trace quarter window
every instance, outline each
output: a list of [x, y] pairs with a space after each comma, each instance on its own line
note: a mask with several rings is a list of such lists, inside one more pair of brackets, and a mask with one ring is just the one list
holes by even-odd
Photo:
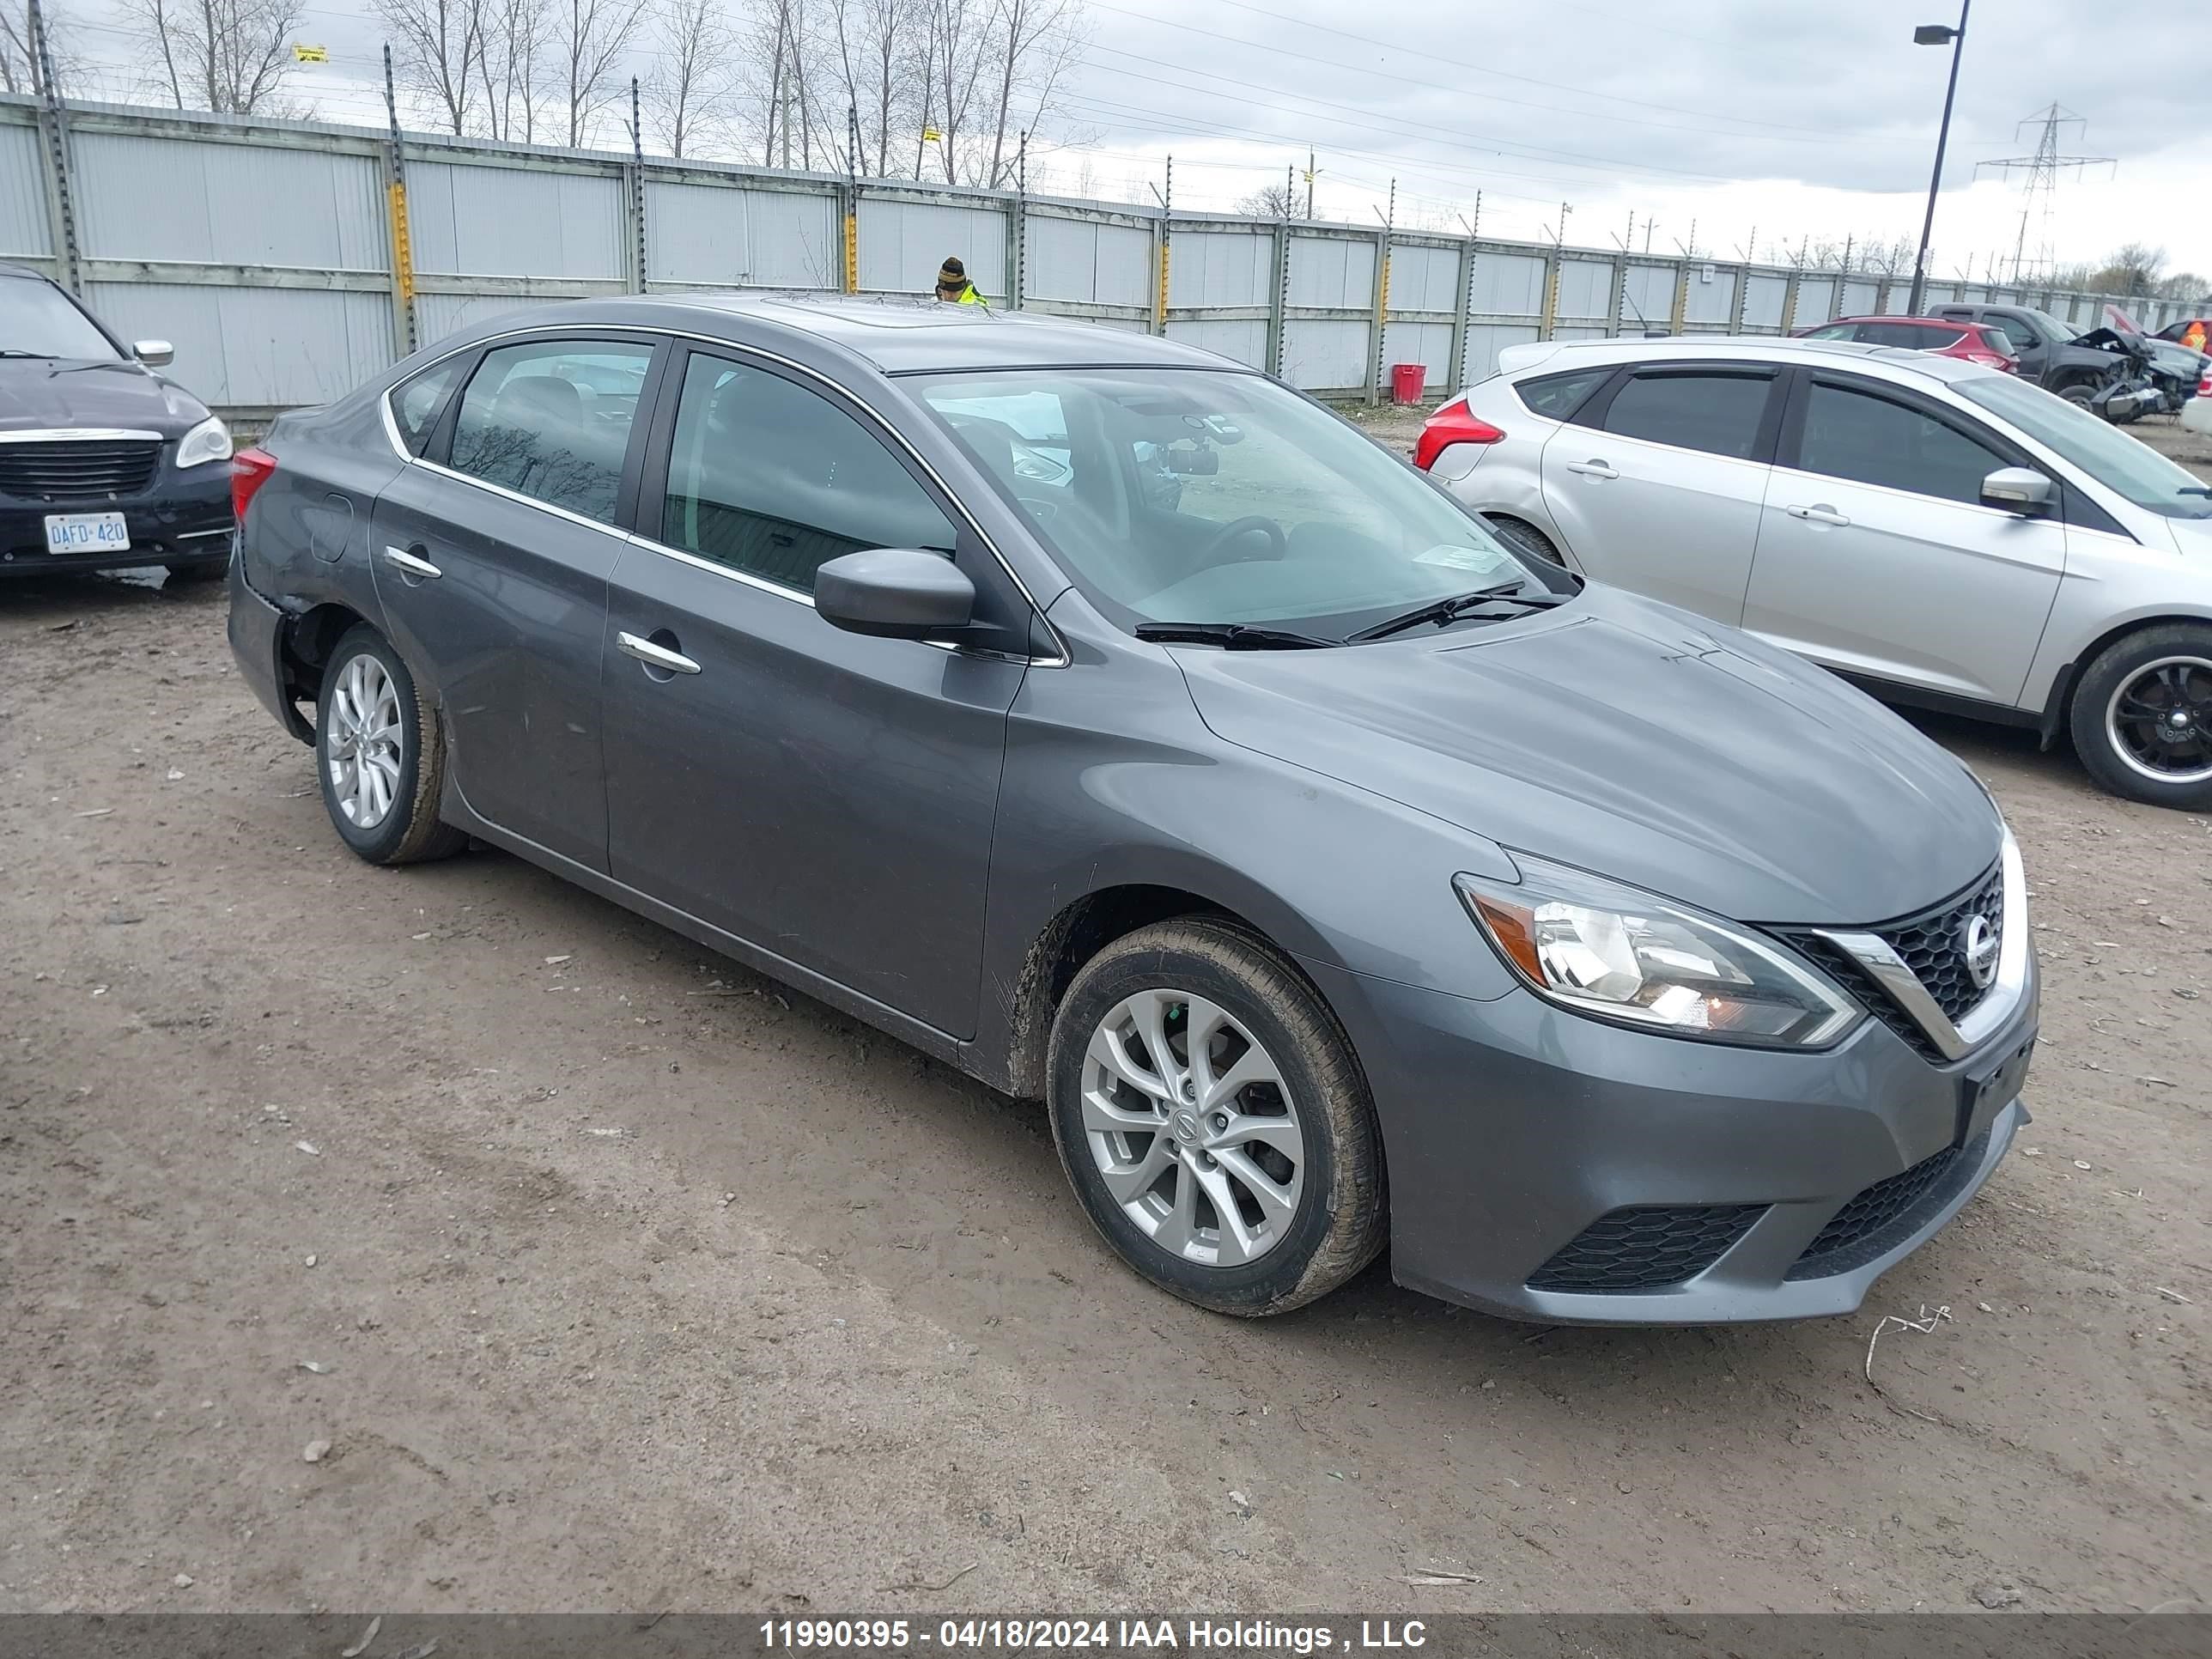
[[1551, 374], [1518, 383], [1515, 389], [1522, 402], [1533, 411], [1555, 420], [1565, 420], [1613, 371], [1608, 368]]
[[1742, 459], [1750, 459], [1756, 450], [1759, 429], [1772, 379], [1765, 374], [1659, 372], [1638, 374], [1622, 386], [1614, 395], [1604, 422], [1605, 429], [1625, 436]]
[[408, 453], [420, 457], [428, 444], [459, 375], [463, 359], [456, 357], [436, 365], [395, 388], [390, 394], [390, 409]]
[[1798, 465], [1802, 471], [1961, 502], [1978, 503], [1984, 477], [2010, 462], [1946, 421], [1887, 398], [1815, 380], [1809, 390]]
[[811, 592], [820, 564], [845, 554], [875, 547], [921, 548], [951, 555], [957, 539], [953, 524], [918, 482], [858, 419], [822, 396], [765, 370], [696, 353], [689, 359], [678, 404], [658, 538], [664, 544], [787, 587]]
[[613, 523], [628, 445], [653, 348], [617, 342], [537, 342], [497, 349], [487, 353], [461, 395], [449, 463], [453, 469], [600, 522]]

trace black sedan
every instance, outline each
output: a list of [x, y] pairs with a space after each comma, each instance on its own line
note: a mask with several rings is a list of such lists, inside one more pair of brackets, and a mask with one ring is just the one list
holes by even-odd
[[0, 265], [0, 577], [161, 564], [181, 580], [217, 576], [227, 565], [233, 521], [228, 462], [233, 451], [229, 431], [198, 398], [155, 370], [171, 360], [167, 343], [148, 340], [128, 351], [71, 296], [44, 276], [20, 267]]

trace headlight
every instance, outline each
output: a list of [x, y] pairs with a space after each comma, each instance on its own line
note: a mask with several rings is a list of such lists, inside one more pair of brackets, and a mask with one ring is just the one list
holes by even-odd
[[1516, 853], [1524, 878], [1518, 885], [1461, 874], [1454, 883], [1464, 903], [1508, 963], [1534, 991], [1577, 1012], [1681, 1036], [1768, 1047], [1808, 1048], [1831, 1043], [1858, 1021], [1863, 1011], [1842, 989], [1776, 945], [1729, 923], [1601, 878]]
[[187, 431], [179, 441], [176, 465], [180, 469], [229, 459], [233, 453], [232, 439], [227, 427], [219, 418], [210, 416]]

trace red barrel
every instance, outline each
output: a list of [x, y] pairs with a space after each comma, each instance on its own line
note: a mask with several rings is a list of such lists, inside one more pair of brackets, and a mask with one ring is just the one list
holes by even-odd
[[1426, 370], [1425, 363], [1401, 363], [1391, 366], [1391, 373], [1394, 402], [1401, 404], [1419, 404], [1424, 394]]

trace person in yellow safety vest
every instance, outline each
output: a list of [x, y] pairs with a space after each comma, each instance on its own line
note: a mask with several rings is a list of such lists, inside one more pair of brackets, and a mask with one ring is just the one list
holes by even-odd
[[945, 259], [939, 272], [935, 294], [939, 301], [965, 305], [987, 306], [988, 302], [966, 275], [963, 261], [955, 255]]

